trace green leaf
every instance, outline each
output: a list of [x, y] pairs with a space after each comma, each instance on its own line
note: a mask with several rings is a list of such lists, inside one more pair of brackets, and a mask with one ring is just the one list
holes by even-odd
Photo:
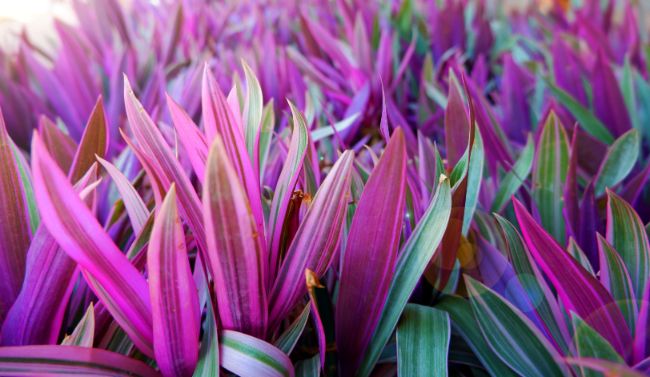
[[632, 170], [638, 158], [640, 149], [640, 136], [638, 130], [632, 129], [619, 137], [610, 147], [606, 155], [601, 164], [595, 180], [595, 195], [600, 196], [605, 192], [605, 188], [614, 186], [623, 180]]
[[471, 303], [475, 316], [486, 339], [492, 348], [502, 360], [521, 375], [529, 377], [537, 376], [541, 377], [560, 376], [568, 375], [566, 368], [560, 364], [561, 357], [529, 320], [517, 309], [487, 287], [470, 277], [466, 276], [466, 283]]
[[450, 339], [450, 328], [449, 315], [445, 312], [429, 307], [412, 304], [407, 304], [397, 329], [397, 355], [398, 375], [402, 377], [416, 376], [427, 376], [444, 377], [448, 375], [447, 366], [447, 357]]
[[274, 345], [286, 354], [290, 354], [298, 341], [305, 327], [311, 311], [311, 306], [307, 304], [301, 313], [282, 334], [274, 343]]
[[501, 182], [499, 188], [492, 205], [491, 212], [500, 212], [503, 207], [507, 204], [511, 196], [515, 194], [523, 184], [530, 173], [532, 168], [535, 149], [534, 139], [529, 134], [526, 145], [522, 151], [518, 159], [515, 163], [512, 168], [505, 176]]
[[643, 291], [650, 276], [650, 246], [645, 229], [638, 215], [630, 204], [611, 191], [608, 191], [606, 239], [619, 253], [628, 270], [637, 297], [643, 297]]
[[614, 138], [605, 125], [597, 118], [595, 114], [585, 107], [568, 93], [547, 80], [546, 83], [552, 93], [558, 100], [558, 101], [568, 109], [576, 119], [582, 128], [588, 133], [604, 143], [609, 144], [613, 142]]
[[[574, 340], [578, 356], [583, 357], [601, 359], [623, 364], [626, 362], [623, 359], [613, 348], [610, 343], [578, 316], [574, 312], [572, 318], [574, 330]], [[603, 376], [599, 372], [583, 368], [583, 377], [594, 377]]]
[[561, 244], [564, 244], [565, 236], [565, 223], [562, 212], [563, 204], [562, 198], [564, 185], [566, 180], [569, 162], [569, 147], [566, 133], [555, 113], [551, 112], [548, 116], [544, 125], [538, 142], [535, 165], [533, 172], [533, 197], [537, 205], [543, 227]]
[[629, 56], [626, 56], [622, 74], [621, 89], [628, 112], [634, 129], [640, 129], [639, 116], [636, 103], [636, 94], [634, 84], [634, 72], [631, 65]]
[[260, 176], [260, 180], [263, 181], [266, 164], [268, 158], [272, 136], [275, 124], [274, 100], [272, 98], [264, 107], [262, 114], [262, 119], [259, 134], [259, 156]]
[[561, 313], [558, 305], [536, 264], [531, 261], [527, 250], [520, 235], [512, 223], [495, 213], [495, 217], [504, 233], [509, 259], [511, 260], [513, 267], [522, 286], [526, 291], [531, 301], [535, 304], [537, 312], [548, 329], [553, 338], [566, 353], [570, 350], [567, 344], [570, 340], [569, 333], [563, 318], [559, 318], [553, 313]]
[[441, 176], [441, 181], [438, 186], [437, 191], [429, 207], [420, 222], [403, 248], [399, 257], [394, 277], [391, 284], [382, 316], [377, 326], [373, 337], [366, 351], [365, 357], [357, 374], [359, 376], [365, 377], [369, 376], [384, 347], [392, 333], [407, 302], [428, 263], [433, 256], [444, 234], [451, 212], [451, 191], [448, 180], [445, 176]]
[[65, 337], [61, 343], [62, 345], [79, 346], [91, 348], [93, 346], [95, 327], [94, 307], [92, 301], [81, 319], [71, 334]]
[[221, 334], [220, 343], [220, 358], [222, 367], [238, 375], [247, 376], [286, 377], [294, 377], [294, 368], [288, 356], [272, 345], [262, 340], [240, 332], [229, 330], [223, 330]]
[[472, 147], [468, 170], [467, 192], [465, 202], [465, 208], [463, 220], [462, 234], [466, 236], [472, 222], [473, 216], [478, 203], [478, 196], [480, 191], [483, 174], [484, 160], [485, 156], [483, 142], [481, 135], [478, 128], [476, 128], [474, 142]]
[[446, 296], [436, 303], [436, 308], [446, 311], [451, 318], [453, 329], [459, 333], [492, 376], [508, 377], [516, 375], [495, 353], [490, 347], [479, 330], [479, 326], [472, 311], [469, 301], [457, 296]]
[[596, 275], [588, 258], [584, 252], [573, 238], [569, 238], [569, 243], [567, 248], [567, 252], [586, 270], [593, 276], [597, 276]]
[[302, 361], [297, 364], [296, 371], [296, 377], [316, 377], [320, 376], [320, 358], [318, 354], [308, 359]]
[[632, 334], [635, 334], [635, 325], [638, 311], [635, 292], [627, 269], [618, 252], [599, 234], [597, 234], [598, 247], [599, 251], [601, 272], [600, 270], [600, 281], [611, 294], [619, 307]]
[[211, 302], [208, 300], [206, 307], [206, 316], [203, 322], [203, 332], [200, 349], [199, 350], [199, 357], [197, 365], [193, 374], [193, 377], [211, 377], [219, 375], [219, 349], [217, 327], [213, 308]]
[[256, 154], [256, 149], [259, 138], [260, 128], [263, 112], [263, 101], [262, 90], [259, 81], [250, 67], [242, 59], [242, 64], [246, 80], [246, 94], [243, 111], [243, 118], [245, 133], [245, 139], [246, 145], [251, 161], [259, 161], [259, 152]]

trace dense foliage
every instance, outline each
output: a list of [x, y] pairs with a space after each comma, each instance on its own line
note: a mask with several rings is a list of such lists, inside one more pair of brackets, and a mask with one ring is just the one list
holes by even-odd
[[77, 24], [54, 23], [56, 47], [47, 49], [23, 35], [17, 52], [0, 52], [0, 376], [101, 375], [140, 376], [394, 376], [640, 376], [650, 374], [650, 242], [650, 189], [650, 43], [639, 1], [539, 1], [519, 10], [504, 8], [498, 0], [311, 1], [73, 0]]

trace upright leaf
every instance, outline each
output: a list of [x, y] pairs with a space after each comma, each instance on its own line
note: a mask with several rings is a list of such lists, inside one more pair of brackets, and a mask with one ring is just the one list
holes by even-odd
[[536, 311], [542, 319], [553, 339], [554, 343], [559, 345], [560, 349], [566, 352], [569, 350], [568, 345], [570, 338], [569, 332], [564, 319], [564, 315], [561, 311], [553, 293], [547, 284], [537, 266], [531, 258], [528, 250], [527, 250], [521, 237], [512, 223], [501, 216], [494, 214], [504, 234], [509, 258], [521, 284], [535, 304]]
[[342, 374], [352, 375], [360, 363], [382, 311], [395, 268], [404, 213], [406, 178], [406, 144], [401, 128], [397, 128], [366, 184], [359, 200], [348, 235], [340, 278], [336, 312], [336, 330], [337, 344], [341, 359]]
[[647, 233], [638, 215], [630, 205], [612, 191], [608, 191], [606, 236], [607, 240], [619, 253], [628, 271], [637, 297], [642, 297], [644, 288], [650, 279], [650, 246]]
[[447, 312], [451, 318], [452, 324], [452, 328], [460, 334], [483, 365], [490, 374], [496, 376], [511, 377], [516, 375], [496, 354], [486, 341], [479, 329], [479, 325], [472, 311], [471, 305], [468, 300], [457, 296], [444, 296], [440, 301], [436, 303], [436, 308]]
[[634, 332], [638, 308], [637, 307], [636, 296], [629, 274], [625, 265], [618, 252], [599, 234], [597, 235], [600, 258], [600, 280], [604, 287], [609, 291], [621, 310], [632, 333]]
[[449, 315], [445, 312], [433, 308], [412, 304], [407, 304], [397, 329], [397, 353], [398, 375], [403, 377], [414, 376], [425, 376], [444, 377], [448, 375], [447, 366], [447, 357], [450, 339], [450, 326]]
[[[616, 363], [625, 364], [623, 359], [602, 336], [581, 319], [574, 314], [572, 318], [574, 331], [574, 342], [576, 347], [577, 353], [579, 357], [594, 358], [602, 360], [608, 360]], [[596, 377], [602, 374], [587, 370], [586, 368], [582, 370], [585, 377]]]
[[428, 208], [401, 251], [382, 314], [358, 372], [357, 376], [365, 377], [369, 376], [380, 356], [382, 351], [398, 322], [400, 316], [428, 263], [432, 258], [441, 241], [451, 214], [451, 191], [448, 178], [442, 175], [436, 192]]
[[318, 277], [322, 276], [326, 271], [338, 246], [349, 198], [350, 180], [354, 157], [354, 152], [346, 151], [340, 157], [319, 188], [310, 207], [304, 217], [286, 254], [286, 258], [281, 266], [272, 289], [269, 302], [271, 306], [271, 322], [276, 323], [286, 315], [293, 307], [300, 296], [306, 294], [306, 289], [303, 283], [305, 269], [313, 270]]
[[639, 154], [641, 141], [638, 130], [630, 130], [617, 139], [609, 148], [601, 164], [595, 180], [595, 195], [599, 196], [603, 194], [606, 188], [610, 188], [621, 182], [631, 171], [636, 163]]
[[187, 376], [192, 374], [197, 363], [200, 319], [198, 296], [189, 263], [183, 229], [178, 215], [175, 186], [173, 184], [156, 216], [152, 231], [147, 254], [149, 285], [152, 306], [154, 343], [154, 351], [158, 365], [165, 376]]
[[564, 244], [565, 236], [565, 229], [562, 211], [563, 207], [562, 202], [563, 187], [567, 177], [567, 171], [569, 163], [569, 147], [566, 133], [558, 118], [554, 112], [550, 112], [545, 122], [539, 139], [533, 172], [533, 197], [538, 208], [542, 225], [560, 244]]
[[25, 264], [27, 252], [31, 239], [31, 233], [28, 209], [19, 170], [12, 149], [12, 143], [7, 131], [2, 114], [0, 113], [0, 213], [2, 217], [0, 225], [0, 273], [3, 277], [0, 281], [0, 321], [4, 320], [5, 316], [19, 293], [25, 273]]
[[246, 95], [244, 103], [243, 114], [246, 147], [251, 160], [257, 165], [259, 158], [259, 149], [258, 149], [262, 116], [263, 106], [262, 90], [259, 82], [252, 69], [242, 59], [242, 64], [246, 80]]
[[256, 227], [247, 195], [238, 178], [237, 173], [230, 161], [220, 135], [217, 133], [209, 153], [203, 195], [203, 211], [208, 247], [208, 264], [214, 279], [218, 305], [219, 317], [224, 328], [239, 331], [260, 337], [265, 335], [267, 324], [267, 303], [265, 283], [266, 264], [261, 237]]
[[95, 321], [94, 306], [92, 302], [88, 307], [85, 314], [80, 320], [72, 333], [64, 338], [61, 344], [63, 345], [78, 346], [92, 348], [94, 340], [95, 326]]
[[188, 156], [189, 160], [196, 175], [202, 184], [205, 176], [205, 168], [208, 152], [208, 145], [205, 137], [186, 112], [167, 94], [167, 104], [180, 141]]
[[208, 144], [212, 143], [217, 134], [221, 134], [226, 153], [235, 171], [247, 194], [248, 198], [262, 244], [266, 243], [264, 236], [264, 223], [259, 185], [259, 181], [250, 158], [247, 153], [246, 143], [242, 132], [237, 123], [224, 95], [206, 64], [204, 71], [202, 90], [202, 102], [203, 120]]
[[[136, 97], [126, 77], [124, 77], [124, 97], [126, 113], [130, 127], [138, 146], [131, 144], [128, 138], [126, 139], [152, 180], [152, 185], [160, 186], [160, 190], [167, 190], [171, 184], [175, 183], [182, 216], [191, 229], [201, 252], [205, 252], [207, 248], [205, 244], [205, 232], [202, 219], [202, 212], [200, 200], [186, 173], [178, 161], [161, 133]], [[162, 202], [162, 193], [156, 194], [158, 190], [154, 190], [158, 200]]]
[[290, 199], [299, 176], [302, 169], [304, 158], [309, 145], [309, 135], [306, 121], [304, 117], [293, 104], [289, 102], [293, 117], [293, 131], [286, 159], [276, 185], [272, 200], [268, 219], [269, 241], [271, 251], [269, 257], [269, 280], [274, 278], [281, 262], [280, 251], [282, 232], [285, 222]]
[[510, 199], [519, 189], [526, 180], [532, 168], [535, 149], [533, 138], [529, 135], [527, 142], [518, 159], [500, 183], [499, 188], [492, 204], [491, 212], [499, 212], [507, 203]]
[[468, 143], [470, 132], [470, 121], [467, 114], [463, 100], [460, 84], [453, 71], [450, 71], [449, 78], [449, 90], [447, 107], [445, 111], [445, 144], [447, 148], [447, 158], [449, 162], [449, 166], [455, 166], [465, 151]]
[[97, 101], [89, 119], [78, 147], [69, 172], [69, 178], [72, 183], [76, 183], [95, 162], [95, 156], [104, 157], [107, 151], [109, 142], [108, 137], [108, 128], [101, 95]]

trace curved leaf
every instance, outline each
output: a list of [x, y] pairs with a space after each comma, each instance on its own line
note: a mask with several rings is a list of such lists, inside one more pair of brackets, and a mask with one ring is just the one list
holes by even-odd
[[120, 311], [115, 317], [142, 352], [153, 356], [152, 347], [153, 335], [152, 331], [150, 298], [146, 281], [116, 246], [74, 190], [56, 163], [47, 152], [38, 135], [35, 134], [32, 143], [32, 167], [35, 183], [35, 193], [40, 211], [43, 215], [43, 222], [62, 249], [101, 284], [108, 294], [114, 299], [116, 304], [114, 308]]
[[156, 377], [160, 375], [142, 362], [116, 353], [100, 349], [72, 346], [64, 346], [43, 345], [39, 346], [0, 347], [0, 373], [4, 376], [57, 376], [86, 375], [91, 376], [103, 375], [133, 377]]
[[234, 373], [243, 377], [294, 377], [294, 368], [288, 356], [270, 344], [258, 339], [245, 334], [230, 330], [223, 330], [220, 339], [220, 358], [222, 367]]
[[574, 311], [611, 343], [618, 352], [625, 355], [631, 340], [630, 333], [624, 318], [609, 292], [587, 271], [571, 256], [559, 246], [555, 240], [539, 226], [519, 201], [515, 199], [514, 204], [516, 216], [519, 222], [526, 243], [532, 255], [557, 291], [559, 298], [567, 311]]
[[517, 309], [488, 288], [467, 275], [465, 280], [475, 316], [486, 339], [498, 356], [514, 370], [524, 376], [530, 377], [537, 376], [543, 377], [556, 376], [563, 376], [569, 374], [561, 364], [561, 357], [525, 316]]

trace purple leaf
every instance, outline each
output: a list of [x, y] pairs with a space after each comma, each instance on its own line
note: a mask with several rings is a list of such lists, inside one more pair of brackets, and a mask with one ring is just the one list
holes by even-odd
[[100, 283], [116, 303], [116, 308], [121, 312], [115, 317], [140, 350], [149, 355], [153, 354], [151, 346], [153, 337], [151, 323], [151, 311], [148, 288], [145, 280], [115, 245], [112, 240], [76, 193], [61, 170], [46, 150], [39, 136], [35, 133], [32, 143], [32, 167], [35, 183], [34, 187], [39, 209], [42, 215], [42, 221], [64, 251]]
[[396, 128], [384, 152], [369, 178], [359, 200], [349, 231], [340, 279], [340, 286], [335, 315], [337, 345], [340, 353], [342, 374], [352, 375], [358, 366], [376, 325], [381, 315], [395, 267], [404, 213], [406, 178], [406, 149], [404, 135], [400, 128]]
[[205, 137], [184, 110], [167, 94], [167, 103], [175, 127], [181, 143], [187, 154], [193, 169], [198, 179], [202, 184], [205, 177], [205, 168], [208, 152], [208, 145]]
[[311, 206], [305, 215], [287, 252], [285, 260], [281, 266], [270, 296], [271, 314], [271, 323], [276, 323], [285, 317], [294, 306], [301, 295], [307, 291], [303, 282], [305, 269], [309, 268], [315, 272], [318, 277], [322, 277], [327, 269], [338, 246], [347, 207], [349, 195], [351, 173], [355, 154], [351, 151], [346, 151], [340, 157], [321, 185], [313, 200]]
[[575, 312], [592, 327], [611, 343], [614, 348], [622, 355], [627, 355], [631, 338], [629, 330], [622, 314], [609, 292], [554, 240], [533, 218], [519, 201], [514, 199], [515, 212], [521, 228], [523, 236], [532, 255], [557, 291], [558, 295], [566, 310]]
[[108, 149], [109, 140], [108, 139], [108, 129], [103, 106], [102, 98], [99, 97], [89, 119], [74, 157], [69, 173], [70, 180], [73, 184], [77, 182], [95, 162], [95, 156], [104, 157]]
[[256, 227], [247, 195], [238, 178], [237, 172], [230, 161], [220, 135], [216, 134], [208, 158], [203, 195], [203, 209], [208, 248], [208, 264], [213, 275], [218, 305], [219, 317], [224, 328], [239, 331], [259, 337], [265, 337], [267, 322], [267, 306], [265, 280], [266, 262], [261, 237]]
[[2, 217], [0, 221], [0, 267], [0, 313], [0, 321], [2, 321], [19, 293], [25, 273], [25, 261], [31, 238], [31, 231], [27, 204], [24, 189], [19, 170], [12, 147], [13, 143], [9, 137], [1, 111], [0, 113], [0, 213]]
[[241, 183], [246, 191], [257, 229], [262, 245], [266, 244], [264, 233], [264, 223], [259, 184], [259, 179], [256, 174], [247, 151], [243, 133], [237, 123], [224, 95], [206, 64], [204, 70], [202, 94], [203, 120], [208, 143], [211, 143], [217, 134], [221, 135], [227, 155]]
[[175, 186], [173, 184], [156, 216], [152, 231], [147, 254], [149, 285], [152, 306], [154, 343], [154, 351], [157, 363], [164, 376], [176, 376], [181, 377], [191, 375], [197, 363], [198, 355], [200, 319], [198, 296], [189, 263], [183, 229], [178, 214]]
[[159, 376], [159, 374], [142, 362], [120, 354], [100, 349], [72, 346], [40, 345], [42, 346], [0, 347], [0, 373], [4, 376], [44, 376], [97, 375], [153, 377]]
[[450, 71], [449, 78], [449, 84], [448, 103], [445, 112], [445, 143], [447, 151], [448, 166], [455, 166], [462, 156], [467, 148], [470, 132], [470, 123], [462, 97], [460, 84], [452, 70]]
[[[205, 253], [207, 249], [205, 245], [205, 233], [202, 218], [201, 203], [189, 179], [160, 132], [135, 96], [126, 77], [124, 77], [124, 98], [128, 120], [138, 146], [131, 145], [134, 152], [149, 174], [151, 180], [158, 183], [165, 190], [175, 183], [182, 216], [192, 231], [201, 251]], [[160, 202], [163, 198], [157, 198]]]

